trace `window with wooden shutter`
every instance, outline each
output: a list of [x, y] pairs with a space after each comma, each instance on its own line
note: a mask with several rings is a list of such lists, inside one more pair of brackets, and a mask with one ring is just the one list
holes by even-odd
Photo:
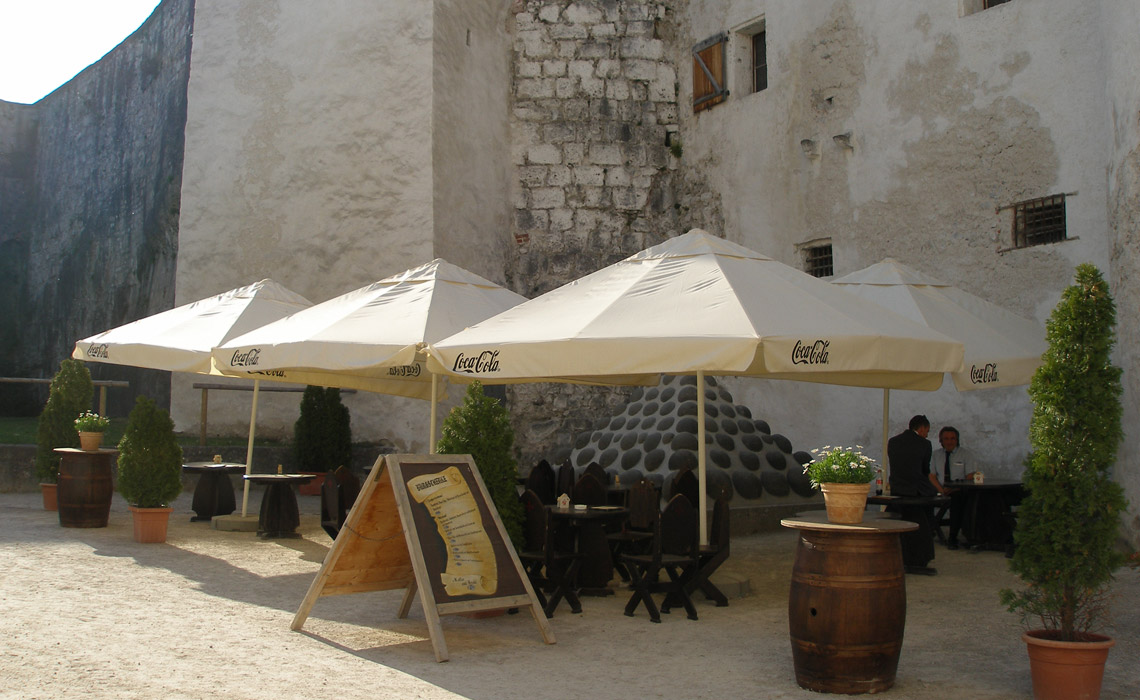
[[725, 76], [725, 51], [728, 37], [726, 33], [722, 33], [696, 45], [693, 49], [693, 108], [695, 113], [709, 108], [724, 101], [728, 94]]

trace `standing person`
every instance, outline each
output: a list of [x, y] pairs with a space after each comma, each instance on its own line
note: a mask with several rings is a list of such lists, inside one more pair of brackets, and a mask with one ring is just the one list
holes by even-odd
[[977, 459], [969, 450], [960, 445], [960, 432], [952, 426], [945, 426], [939, 430], [938, 438], [941, 447], [934, 451], [932, 457], [932, 470], [941, 477], [940, 489], [951, 498], [949, 532], [947, 543], [948, 549], [955, 550], [959, 548], [958, 539], [964, 516], [966, 495], [963, 491], [953, 488], [951, 482], [972, 479], [979, 466]]
[[[888, 440], [888, 460], [890, 472], [890, 486], [892, 495], [901, 497], [932, 496], [942, 493], [942, 487], [930, 473], [932, 450], [928, 437], [930, 424], [926, 416], [920, 414], [911, 418], [908, 429]], [[935, 575], [937, 570], [927, 565], [934, 557], [929, 506], [910, 505], [906, 506], [891, 506], [890, 510], [899, 512], [903, 520], [917, 523], [919, 527], [917, 531], [902, 534], [901, 541], [905, 569], [908, 573]]]

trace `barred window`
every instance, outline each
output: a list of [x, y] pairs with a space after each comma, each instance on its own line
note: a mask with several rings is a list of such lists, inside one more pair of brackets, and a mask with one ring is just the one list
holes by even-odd
[[833, 261], [832, 246], [829, 242], [825, 244], [808, 246], [802, 249], [804, 264], [804, 271], [815, 277], [829, 277], [833, 275]]
[[1017, 203], [1013, 205], [1012, 235], [1014, 248], [1022, 248], [1067, 240], [1065, 194], [1058, 194]]

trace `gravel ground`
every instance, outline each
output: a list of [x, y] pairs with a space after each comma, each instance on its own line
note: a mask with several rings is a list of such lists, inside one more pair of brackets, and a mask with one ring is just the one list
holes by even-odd
[[[734, 538], [731, 558], [720, 577], [727, 589], [752, 591], [722, 609], [700, 600], [698, 622], [675, 613], [652, 625], [641, 608], [633, 619], [621, 615], [626, 595], [583, 599], [584, 612], [575, 616], [563, 605], [551, 621], [558, 644], [545, 646], [531, 616], [524, 614], [477, 619], [449, 615], [442, 620], [451, 661], [436, 664], [418, 602], [407, 619], [396, 619], [401, 591], [320, 598], [301, 632], [289, 631], [290, 622], [332, 543], [319, 527], [317, 497], [301, 497], [303, 539], [262, 541], [249, 532], [224, 532], [190, 521], [189, 493], [178, 499], [166, 544], [143, 545], [132, 542], [129, 512], [116, 494], [107, 529], [60, 528], [56, 513], [42, 510], [39, 494], [0, 494], [0, 698], [219, 698], [263, 700], [290, 698], [469, 698], [483, 700], [544, 697], [629, 698], [819, 698], [795, 683], [788, 636], [787, 599], [796, 535], [787, 531]], [[997, 604], [997, 589], [1016, 584], [1001, 553], [950, 551], [938, 547], [935, 577], [907, 576], [908, 618], [896, 684], [885, 697], [922, 700], [1031, 698], [1028, 664], [1019, 622]], [[1140, 571], [1122, 569], [1115, 587], [1115, 645], [1108, 662], [1102, 699], [1140, 698]]]

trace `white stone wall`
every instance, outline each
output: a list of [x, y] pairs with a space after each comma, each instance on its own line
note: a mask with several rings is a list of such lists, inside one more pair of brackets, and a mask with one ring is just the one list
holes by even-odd
[[[831, 238], [838, 276], [890, 256], [1023, 315], [1044, 322], [1077, 263], [1089, 260], [1108, 270], [1111, 249], [1104, 174], [1113, 149], [1104, 84], [1106, 55], [1102, 4], [1020, 0], [962, 17], [957, 3], [940, 1], [840, 0], [805, 3], [694, 0], [685, 6], [675, 54], [679, 68], [683, 168], [696, 167], [723, 205], [724, 235], [799, 268], [798, 243]], [[725, 381], [736, 398], [801, 447], [858, 442], [879, 456], [882, 426], [882, 391], [756, 380]], [[993, 474], [1018, 474], [1028, 443], [1029, 401], [1020, 388], [958, 394], [950, 385], [935, 393], [892, 392], [889, 433], [899, 433], [913, 413], [926, 413], [936, 428], [951, 423], [962, 431], [963, 443], [994, 461]], [[690, 46], [718, 32], [745, 26], [762, 17], [767, 31], [769, 88], [750, 95], [730, 69], [730, 99], [696, 117], [685, 107], [691, 100]], [[1010, 212], [996, 209], [1020, 200], [1066, 192], [1069, 242], [1001, 253], [1010, 246]], [[847, 135], [848, 148], [833, 137]]]
[[[189, 88], [176, 295], [179, 304], [269, 277], [317, 303], [433, 258], [433, 9], [430, 3], [284, 0], [252, 3], [197, 0]], [[354, 438], [366, 439], [395, 436], [426, 443], [427, 407], [423, 402], [359, 394], [346, 400], [352, 411]], [[210, 429], [243, 433], [249, 421], [249, 393], [217, 392], [210, 395]], [[291, 434], [300, 394], [264, 395], [258, 421], [261, 432]], [[198, 426], [199, 394], [187, 387], [204, 378], [174, 375], [171, 412], [180, 430]]]

